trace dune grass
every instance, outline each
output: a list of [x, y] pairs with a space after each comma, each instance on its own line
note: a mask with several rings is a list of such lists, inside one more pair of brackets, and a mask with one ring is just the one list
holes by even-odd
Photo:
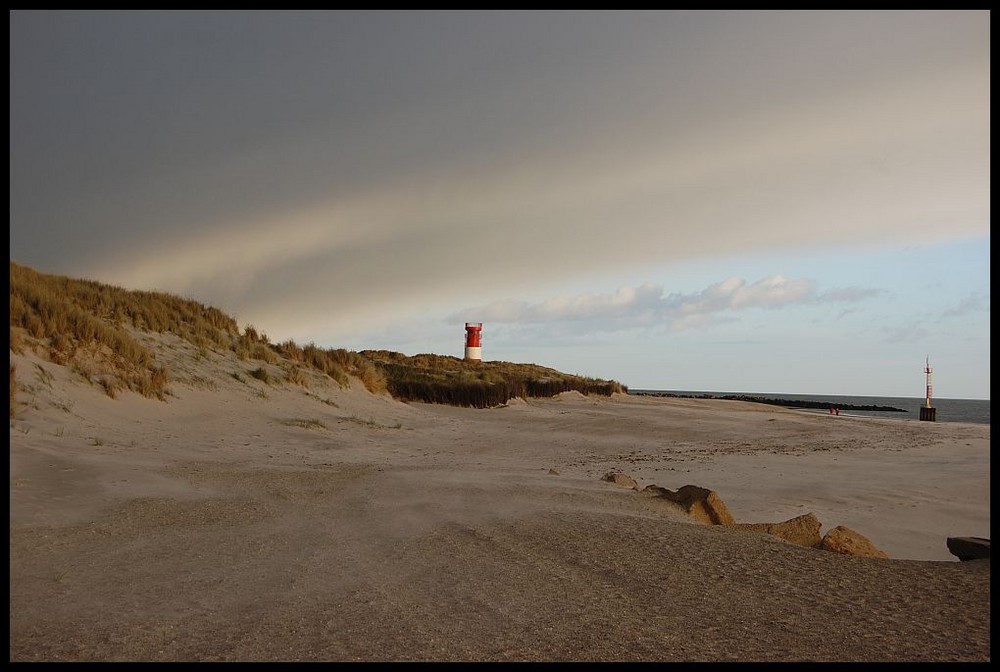
[[[166, 293], [128, 290], [93, 281], [42, 273], [10, 261], [10, 315], [11, 349], [18, 353], [28, 346], [59, 365], [73, 365], [88, 379], [101, 385], [112, 398], [119, 390], [128, 389], [150, 397], [163, 398], [170, 378], [167, 368], [156, 363], [154, 354], [134, 338], [130, 332], [172, 333], [195, 345], [202, 353], [231, 351], [241, 360], [251, 360], [276, 365], [286, 362], [289, 381], [304, 385], [306, 378], [295, 368], [310, 367], [336, 380], [342, 386], [349, 385], [349, 376], [356, 376], [373, 394], [387, 391], [382, 372], [364, 357], [344, 349], [324, 349], [312, 344], [301, 347], [291, 341], [275, 345], [252, 325], [240, 329], [236, 319], [213, 307]], [[250, 371], [250, 375], [270, 385], [278, 381], [263, 365]]]
[[586, 395], [594, 394], [608, 396], [613, 393], [627, 391], [627, 387], [616, 381], [590, 378], [568, 374], [534, 364], [522, 364], [500, 361], [480, 362], [433, 354], [421, 354], [409, 357], [398, 353], [381, 350], [366, 350], [361, 353], [381, 368], [384, 372], [390, 394], [397, 399], [483, 408], [501, 405], [516, 397], [549, 397], [566, 391], [577, 391]]
[[282, 420], [280, 424], [288, 426], [296, 426], [308, 429], [326, 429], [326, 424], [317, 419], [307, 418], [289, 418], [291, 419]]
[[[323, 348], [312, 343], [302, 346], [290, 340], [275, 345], [251, 324], [241, 330], [235, 318], [214, 307], [167, 293], [128, 290], [93, 281], [42, 273], [10, 261], [10, 350], [22, 353], [27, 347], [57, 364], [74, 367], [87, 381], [100, 385], [111, 399], [124, 389], [164, 400], [170, 380], [168, 368], [156, 361], [154, 354], [134, 337], [135, 333], [171, 333], [193, 344], [204, 357], [209, 351], [234, 353], [239, 360], [258, 363], [245, 374], [268, 385], [295, 384], [308, 387], [307, 369], [320, 373], [346, 388], [355, 377], [373, 394], [388, 393], [399, 400], [481, 407], [499, 406], [515, 397], [551, 396], [566, 391], [605, 395], [628, 390], [618, 382], [565, 374], [539, 365], [504, 362], [476, 362], [434, 354], [407, 355], [383, 350], [350, 351], [342, 348]], [[11, 366], [11, 413], [13, 417], [17, 375]], [[233, 372], [235, 380], [246, 382], [241, 373]]]

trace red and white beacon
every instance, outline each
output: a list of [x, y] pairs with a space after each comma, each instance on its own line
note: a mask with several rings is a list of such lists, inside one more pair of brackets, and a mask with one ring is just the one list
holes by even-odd
[[466, 330], [464, 359], [474, 361], [482, 361], [481, 333], [482, 329], [482, 323], [467, 323], [465, 325]]
[[926, 376], [925, 399], [925, 405], [919, 408], [919, 420], [924, 421], [936, 421], [936, 408], [932, 406], [932, 376], [933, 370], [929, 363], [929, 354], [925, 362], [924, 372]]

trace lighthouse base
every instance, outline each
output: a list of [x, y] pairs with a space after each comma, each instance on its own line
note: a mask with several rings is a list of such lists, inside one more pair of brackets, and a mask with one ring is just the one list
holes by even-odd
[[929, 421], [933, 422], [936, 421], [936, 407], [920, 407], [919, 420], [924, 421]]

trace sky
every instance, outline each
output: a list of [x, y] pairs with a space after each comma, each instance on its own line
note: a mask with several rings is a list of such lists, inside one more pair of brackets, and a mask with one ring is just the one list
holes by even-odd
[[165, 291], [220, 308], [279, 343], [464, 356], [465, 322], [482, 322], [483, 360], [536, 363], [568, 373], [620, 381], [632, 389], [924, 397], [928, 356], [937, 398], [990, 398], [990, 13], [983, 11], [12, 11], [10, 15], [10, 260], [37, 270], [136, 289]]

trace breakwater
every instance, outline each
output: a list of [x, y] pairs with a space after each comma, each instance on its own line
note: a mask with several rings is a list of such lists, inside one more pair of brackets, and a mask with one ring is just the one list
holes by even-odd
[[665, 392], [637, 391], [630, 391], [630, 394], [641, 396], [732, 400], [767, 404], [793, 408], [818, 409], [827, 409], [834, 407], [843, 410], [878, 412], [891, 412], [908, 413], [908, 410], [885, 405], [868, 404], [834, 403], [826, 401], [779, 398], [740, 394], [714, 394], [710, 393], [696, 394], [685, 394]]

